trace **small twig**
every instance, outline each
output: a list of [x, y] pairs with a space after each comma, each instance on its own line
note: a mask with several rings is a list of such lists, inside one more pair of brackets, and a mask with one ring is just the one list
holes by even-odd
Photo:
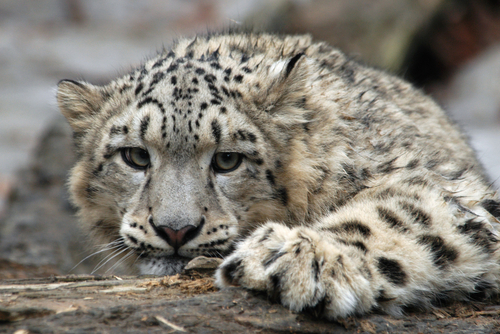
[[162, 317], [158, 315], [154, 317], [162, 323], [177, 331], [186, 332], [184, 328], [176, 325]]
[[494, 310], [490, 311], [489, 310], [485, 311], [478, 311], [474, 312], [474, 315], [500, 315], [500, 310]]

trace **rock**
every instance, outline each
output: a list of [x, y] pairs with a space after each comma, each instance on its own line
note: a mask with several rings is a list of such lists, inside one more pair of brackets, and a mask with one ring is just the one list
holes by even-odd
[[184, 272], [189, 273], [194, 271], [202, 273], [213, 273], [222, 262], [222, 259], [218, 258], [211, 258], [203, 256], [200, 256], [193, 259], [188, 263], [184, 269]]
[[447, 89], [446, 96], [441, 100], [459, 123], [477, 127], [487, 127], [500, 124], [500, 42], [483, 51], [474, 59], [468, 62], [458, 70], [450, 81]]
[[371, 64], [393, 71], [398, 71], [403, 63], [409, 45], [413, 37], [423, 24], [432, 17], [444, 0], [415, 1], [411, 0], [381, 0], [377, 1], [357, 0], [342, 1], [320, 0], [304, 1], [286, 0], [264, 2], [254, 14], [247, 19], [247, 26], [252, 26], [260, 30], [294, 34], [301, 33], [311, 34], [315, 39], [325, 41], [340, 48], [353, 56], [361, 58]]
[[421, 25], [414, 35], [407, 49], [405, 58], [400, 71], [409, 80], [418, 86], [423, 87], [428, 91], [433, 91], [434, 85], [446, 82], [459, 68], [492, 45], [500, 41], [500, 2], [487, 0], [449, 0], [443, 2], [428, 21]]
[[196, 286], [206, 286], [214, 279], [193, 277], [186, 275], [177, 275], [163, 278], [139, 277], [62, 276], [42, 279], [12, 280], [0, 281], [0, 314], [1, 330], [12, 333], [23, 330], [29, 333], [79, 332], [94, 333], [109, 332], [113, 333], [134, 332], [162, 333], [169, 332], [212, 333], [379, 333], [395, 332], [400, 333], [441, 333], [445, 332], [476, 333], [493, 333], [500, 330], [499, 317], [500, 308], [474, 304], [464, 305], [458, 304], [428, 313], [410, 313], [398, 319], [381, 315], [373, 315], [362, 318], [351, 318], [337, 322], [320, 321], [309, 314], [297, 314], [269, 301], [262, 295], [235, 288], [221, 291], [189, 288]]
[[[4, 215], [0, 222], [0, 257], [11, 262], [30, 268], [38, 266], [46, 266], [52, 274], [65, 274], [70, 272], [74, 266], [89, 254], [86, 248], [88, 243], [78, 227], [75, 211], [69, 202], [67, 190], [65, 186], [69, 170], [75, 162], [71, 130], [61, 115], [53, 121], [40, 140], [30, 165], [18, 173], [18, 181], [12, 188]], [[79, 265], [74, 269], [73, 273], [90, 273], [100, 259], [96, 257]], [[13, 275], [11, 271], [7, 273], [8, 267], [0, 266], [0, 276]]]
[[0, 279], [20, 279], [40, 277], [50, 277], [48, 276], [58, 275], [59, 271], [56, 267], [49, 265], [24, 265], [4, 259], [0, 259]]

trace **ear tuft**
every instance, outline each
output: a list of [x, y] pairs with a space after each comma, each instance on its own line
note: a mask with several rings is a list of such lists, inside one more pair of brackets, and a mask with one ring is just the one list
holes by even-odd
[[59, 108], [75, 132], [79, 132], [82, 131], [89, 126], [92, 119], [92, 115], [98, 111], [103, 99], [99, 87], [83, 82], [79, 82], [71, 80], [62, 80], [58, 83], [57, 90], [57, 100]]
[[285, 77], [288, 77], [294, 68], [297, 63], [305, 54], [303, 53], [299, 53], [290, 59], [286, 67], [286, 70]]
[[306, 82], [311, 70], [310, 62], [307, 61], [307, 56], [303, 53], [299, 53], [290, 58], [277, 60], [268, 67], [265, 74], [268, 79], [268, 87], [266, 87], [266, 94], [262, 94], [261, 90], [257, 91], [254, 99], [254, 103], [267, 113], [271, 114], [275, 114], [280, 111], [291, 110], [288, 106], [298, 105], [303, 96]]

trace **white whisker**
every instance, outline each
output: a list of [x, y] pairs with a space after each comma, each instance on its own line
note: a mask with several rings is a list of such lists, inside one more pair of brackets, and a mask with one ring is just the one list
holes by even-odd
[[124, 256], [114, 264], [108, 269], [104, 272], [107, 273], [114, 270], [115, 269], [122, 263], [132, 255], [134, 254], [134, 250], [133, 249], [129, 249], [131, 250]]
[[[92, 274], [93, 274], [111, 260], [124, 252], [130, 248], [123, 246], [125, 247], [121, 250], [119, 249], [115, 251], [109, 256], [108, 256], [100, 262], [101, 264], [96, 267], [91, 273]], [[107, 258], [108, 258], [104, 263], [103, 261]]]
[[140, 257], [144, 254], [144, 251], [142, 251], [137, 257], [133, 263], [131, 264], [134, 265], [135, 265], [135, 264]]
[[71, 272], [78, 266], [83, 262], [91, 257], [95, 256], [103, 252], [122, 247], [123, 244], [122, 239], [124, 238], [120, 238], [120, 239], [109, 243], [100, 245], [99, 247], [101, 246], [106, 247], [96, 251], [89, 255], [84, 258], [80, 261], [73, 267], [68, 271]]
[[109, 246], [123, 243], [124, 239], [122, 236], [114, 241], [108, 243], [102, 244], [98, 244], [93, 246], [96, 248], [99, 248], [104, 246], [105, 247]]

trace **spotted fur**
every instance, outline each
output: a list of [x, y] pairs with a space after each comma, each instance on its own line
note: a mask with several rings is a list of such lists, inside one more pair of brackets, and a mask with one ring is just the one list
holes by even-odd
[[137, 255], [136, 262], [142, 274], [170, 275], [180, 272], [189, 259], [199, 255], [225, 257], [216, 275], [219, 287], [234, 285], [267, 292], [270, 297], [296, 311], [314, 308], [321, 316], [332, 319], [379, 310], [399, 315], [406, 305], [430, 307], [433, 301], [444, 297], [464, 299], [480, 291], [487, 295], [498, 290], [500, 255], [496, 225], [500, 217], [500, 204], [464, 136], [433, 101], [402, 80], [360, 64], [325, 43], [315, 43], [307, 36], [283, 36], [230, 33], [183, 39], [127, 75], [104, 86], [66, 80], [59, 83], [57, 98], [61, 110], [74, 130], [79, 159], [71, 174], [70, 187], [82, 222], [96, 241], [119, 242]]

